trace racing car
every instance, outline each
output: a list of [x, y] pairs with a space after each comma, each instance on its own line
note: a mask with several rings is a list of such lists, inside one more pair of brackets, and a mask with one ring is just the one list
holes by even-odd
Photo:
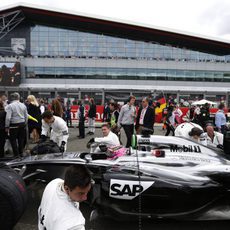
[[107, 148], [100, 148], [99, 152], [93, 152], [92, 149], [88, 152], [69, 152], [29, 156], [8, 162], [7, 165], [19, 173], [27, 185], [33, 182], [42, 183], [47, 183], [55, 178], [63, 178], [66, 167], [75, 164], [83, 164], [87, 166], [92, 173], [93, 179], [95, 182], [88, 198], [88, 203], [102, 216], [108, 216], [113, 218], [126, 219], [130, 217], [137, 217], [158, 219], [159, 218], [204, 220], [211, 219], [230, 219], [230, 161], [227, 156], [222, 150], [215, 148], [211, 148], [190, 140], [179, 137], [167, 137], [155, 135], [138, 135], [134, 137], [132, 148], [128, 149], [124, 154], [111, 157]]

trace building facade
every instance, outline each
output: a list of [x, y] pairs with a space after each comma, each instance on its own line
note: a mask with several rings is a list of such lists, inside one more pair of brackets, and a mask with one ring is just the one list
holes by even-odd
[[0, 15], [2, 22], [0, 36], [0, 66], [20, 63], [20, 82], [15, 86], [16, 81], [11, 77], [12, 84], [0, 84], [0, 93], [8, 93], [17, 90], [25, 97], [29, 94], [33, 94], [38, 97], [53, 98], [58, 95], [67, 98], [81, 99], [87, 96], [93, 96], [99, 105], [111, 98], [120, 101], [132, 94], [140, 97], [144, 95], [164, 93], [166, 97], [173, 96], [179, 101], [190, 101], [203, 98], [229, 104], [230, 100], [230, 43], [226, 42], [167, 31], [136, 25], [79, 15], [71, 13], [25, 5], [20, 5], [1, 10]]

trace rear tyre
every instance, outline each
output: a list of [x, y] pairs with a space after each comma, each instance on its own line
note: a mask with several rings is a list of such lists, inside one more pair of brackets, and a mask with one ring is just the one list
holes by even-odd
[[27, 193], [25, 185], [23, 180], [20, 175], [17, 174], [14, 170], [2, 163], [1, 165], [0, 163], [0, 229], [5, 230], [9, 230], [13, 228], [13, 227], [18, 221], [24, 212], [26, 207], [27, 201]]

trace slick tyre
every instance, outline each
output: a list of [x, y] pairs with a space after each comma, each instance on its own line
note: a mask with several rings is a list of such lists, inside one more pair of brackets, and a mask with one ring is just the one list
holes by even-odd
[[23, 180], [20, 175], [18, 175], [15, 171], [4, 164], [0, 164], [0, 229], [3, 230], [9, 230], [13, 229], [13, 227], [18, 221], [22, 215], [25, 210], [27, 202], [27, 193], [25, 185]]

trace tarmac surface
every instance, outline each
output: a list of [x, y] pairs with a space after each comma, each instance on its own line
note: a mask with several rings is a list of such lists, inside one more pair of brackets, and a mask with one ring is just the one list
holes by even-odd
[[[89, 222], [89, 216], [90, 210], [86, 204], [81, 204], [81, 209], [86, 220], [86, 230], [138, 230], [150, 230], [154, 229], [161, 230], [180, 230], [184, 229], [188, 230], [192, 229], [201, 230], [217, 230], [229, 229], [230, 221], [183, 221], [161, 220], [141, 220], [137, 221], [131, 220], [123, 222], [110, 219], [106, 218], [100, 219], [92, 223]], [[24, 214], [17, 225], [15, 226], [14, 230], [37, 230], [37, 212], [45, 185], [40, 185], [36, 188], [37, 184], [33, 189], [28, 191], [29, 195], [29, 200], [27, 208]], [[87, 150], [86, 145], [89, 140], [93, 137], [101, 137], [101, 132], [100, 128], [96, 128], [96, 131], [94, 136], [87, 135], [85, 139], [78, 139], [78, 129], [74, 128], [69, 128], [70, 136], [68, 142], [67, 151], [70, 152], [79, 151], [83, 151]], [[162, 130], [162, 126], [158, 125], [155, 129], [155, 134], [160, 135], [164, 135], [165, 131]], [[125, 134], [122, 131], [121, 139], [123, 144], [127, 143], [126, 142]], [[29, 148], [33, 147], [32, 143]], [[88, 131], [86, 127], [86, 134]]]

